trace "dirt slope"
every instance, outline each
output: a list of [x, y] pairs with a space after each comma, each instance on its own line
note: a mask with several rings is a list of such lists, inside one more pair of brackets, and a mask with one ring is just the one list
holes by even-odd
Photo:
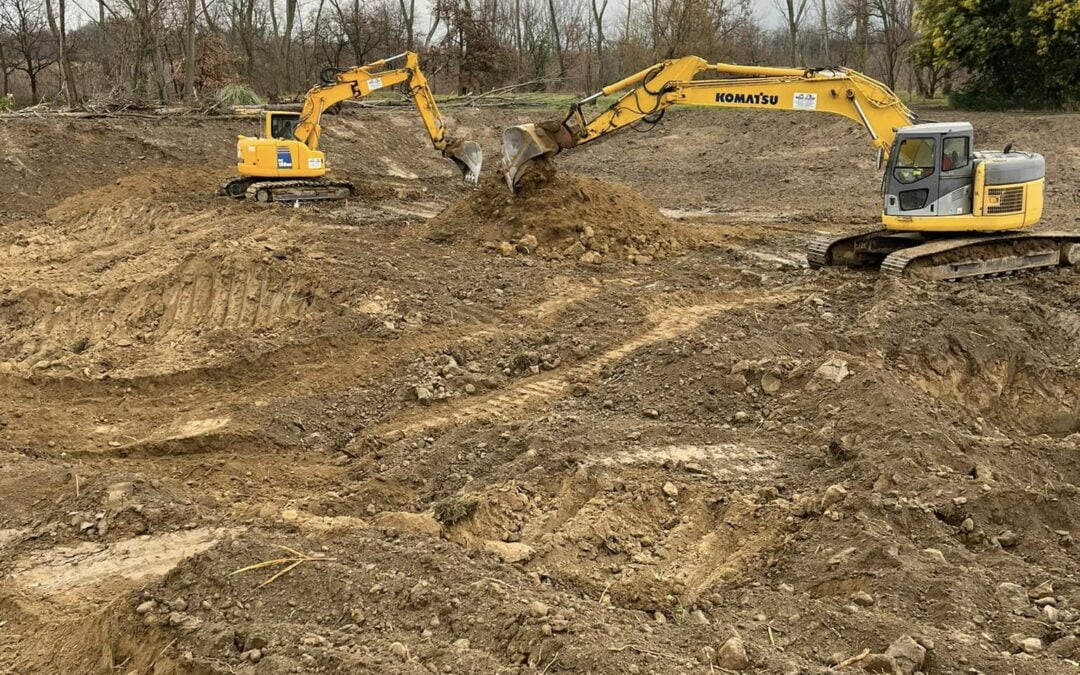
[[[862, 138], [842, 120], [814, 123], [802, 116], [690, 112], [667, 117], [656, 136], [621, 136], [558, 159], [565, 172], [547, 188], [513, 201], [495, 179], [467, 192], [407, 115], [362, 111], [335, 118], [327, 148], [340, 170], [365, 188], [349, 205], [256, 208], [211, 196], [229, 172], [236, 121], [16, 121], [1, 128], [17, 175], [0, 189], [0, 513], [0, 672], [293, 673], [708, 673], [725, 672], [1072, 673], [1080, 659], [1076, 527], [1080, 505], [1080, 276], [1073, 270], [938, 286], [849, 271], [810, 271], [802, 264], [802, 239], [813, 229], [845, 230], [874, 219], [877, 179]], [[1080, 219], [1080, 138], [1076, 116], [978, 116], [973, 121], [989, 146], [1014, 142], [1047, 153], [1050, 178], [1047, 217], [1063, 228]], [[454, 122], [493, 151], [500, 127], [535, 111], [465, 111]]]

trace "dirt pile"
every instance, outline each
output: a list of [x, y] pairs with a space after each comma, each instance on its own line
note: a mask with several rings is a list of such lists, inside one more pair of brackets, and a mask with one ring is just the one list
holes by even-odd
[[623, 259], [637, 260], [659, 256], [682, 250], [694, 244], [694, 235], [683, 226], [665, 217], [645, 198], [627, 186], [561, 170], [547, 180], [530, 186], [517, 194], [510, 194], [501, 177], [489, 175], [476, 190], [461, 197], [427, 223], [423, 233], [435, 241], [479, 241], [508, 255], [533, 253], [555, 257], [568, 256], [611, 255]]

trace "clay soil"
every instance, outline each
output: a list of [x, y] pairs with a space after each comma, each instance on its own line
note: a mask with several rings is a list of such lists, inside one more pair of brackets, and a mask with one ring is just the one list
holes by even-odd
[[[232, 168], [235, 136], [256, 126], [244, 120], [4, 120], [0, 130], [0, 577], [0, 673], [858, 673], [1073, 673], [1080, 658], [1080, 532], [1080, 274], [1070, 268], [993, 280], [938, 285], [887, 278], [874, 271], [808, 270], [801, 250], [810, 231], [853, 232], [876, 221], [879, 177], [864, 134], [845, 121], [790, 114], [688, 111], [669, 115], [652, 134], [625, 133], [560, 158], [557, 182], [514, 200], [493, 176], [471, 192], [430, 148], [409, 111], [358, 110], [330, 119], [324, 143], [338, 173], [360, 185], [360, 196], [348, 204], [258, 207], [213, 196]], [[1080, 116], [973, 115], [979, 148], [1015, 144], [1048, 156], [1047, 225], [1080, 229]], [[534, 110], [465, 110], [451, 120], [459, 134], [483, 142], [492, 170], [503, 126], [545, 117]]]

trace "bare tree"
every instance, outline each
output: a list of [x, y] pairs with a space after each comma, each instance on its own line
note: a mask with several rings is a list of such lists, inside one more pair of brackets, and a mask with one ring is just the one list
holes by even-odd
[[828, 15], [828, 0], [820, 0], [819, 11], [821, 23], [822, 39], [822, 48], [826, 65], [834, 65], [830, 53], [830, 35]]
[[[60, 92], [69, 106], [79, 100], [78, 92], [73, 72], [67, 40], [66, 19], [66, 0], [45, 0], [46, 17], [53, 37], [56, 42], [58, 55], [60, 63]], [[57, 3], [54, 11], [53, 2]]]
[[2, 71], [2, 83], [3, 88], [0, 96], [7, 96], [10, 92], [10, 80], [11, 74], [15, 72], [17, 68], [17, 62], [12, 60], [13, 54], [13, 50], [8, 42], [10, 38], [4, 30], [0, 27], [0, 71]]
[[560, 33], [559, 22], [556, 11], [555, 0], [548, 0], [548, 5], [550, 21], [550, 28], [552, 33], [559, 70], [559, 79], [565, 79], [567, 71], [566, 66]]
[[31, 97], [35, 102], [39, 100], [39, 74], [57, 60], [55, 56], [46, 26], [42, 3], [40, 0], [6, 0], [0, 3], [0, 24], [11, 37], [11, 45], [17, 65], [14, 70], [22, 71], [27, 77], [31, 92]]
[[415, 25], [416, 15], [416, 5], [415, 0], [399, 0], [399, 7], [403, 24], [404, 38], [404, 46], [406, 50], [410, 51], [414, 50]]
[[896, 90], [899, 71], [909, 57], [909, 48], [914, 39], [912, 21], [914, 6], [913, 0], [870, 0], [870, 12], [881, 24], [881, 43], [878, 56], [882, 62], [883, 80], [891, 88]]
[[590, 7], [594, 30], [596, 55], [598, 63], [598, 72], [599, 78], [602, 83], [607, 82], [607, 76], [604, 52], [604, 16], [607, 9], [609, 0], [590, 0]]
[[802, 26], [807, 12], [808, 0], [773, 0], [774, 7], [783, 14], [788, 36], [789, 60], [790, 65], [801, 65], [803, 61], [799, 48], [799, 32]]
[[189, 105], [194, 103], [195, 99], [196, 40], [196, 22], [197, 0], [188, 0], [185, 21], [185, 74], [184, 99]]

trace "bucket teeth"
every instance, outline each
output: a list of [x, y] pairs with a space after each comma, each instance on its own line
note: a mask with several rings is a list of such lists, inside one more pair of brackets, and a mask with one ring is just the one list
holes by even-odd
[[483, 162], [483, 152], [479, 143], [472, 141], [452, 141], [447, 145], [444, 155], [453, 161], [462, 173], [465, 182], [472, 185], [478, 184]]

